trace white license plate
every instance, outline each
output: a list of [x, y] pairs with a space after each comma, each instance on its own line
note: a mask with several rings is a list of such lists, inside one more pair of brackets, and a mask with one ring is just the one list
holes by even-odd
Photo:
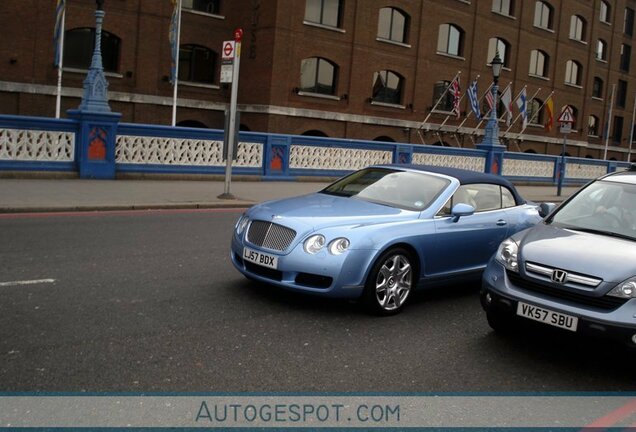
[[244, 248], [243, 255], [243, 259], [259, 265], [274, 269], [277, 269], [278, 261], [278, 257], [271, 255], [262, 253], [248, 248]]
[[568, 315], [519, 302], [518, 301], [517, 315], [527, 318], [550, 325], [572, 331], [576, 331], [578, 323], [578, 318]]

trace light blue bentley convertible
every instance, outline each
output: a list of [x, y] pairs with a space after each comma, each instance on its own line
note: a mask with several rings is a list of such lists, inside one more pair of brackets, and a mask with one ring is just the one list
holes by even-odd
[[463, 281], [470, 279], [478, 281], [488, 261], [503, 240], [514, 233], [537, 223], [542, 219], [536, 206], [525, 202], [511, 183], [502, 177], [454, 168], [407, 165], [380, 165], [359, 170], [339, 180], [317, 193], [257, 204], [242, 215], [235, 225], [231, 248], [231, 261], [246, 278], [298, 291], [343, 298], [361, 298], [370, 309], [380, 314], [395, 314], [404, 307], [413, 289]]

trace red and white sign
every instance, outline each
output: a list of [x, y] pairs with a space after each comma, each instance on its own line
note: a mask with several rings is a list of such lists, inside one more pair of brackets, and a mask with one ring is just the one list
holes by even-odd
[[222, 45], [222, 60], [233, 60], [235, 55], [235, 41], [224, 41]]
[[569, 105], [565, 105], [567, 106], [564, 106], [560, 115], [557, 121], [561, 123], [574, 123], [575, 121], [573, 110]]

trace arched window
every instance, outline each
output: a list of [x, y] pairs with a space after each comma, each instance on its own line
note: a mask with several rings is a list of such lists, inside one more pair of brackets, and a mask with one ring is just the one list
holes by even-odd
[[570, 22], [570, 33], [569, 38], [579, 41], [584, 41], [586, 34], [585, 35], [586, 29], [586, 21], [580, 16], [576, 15], [572, 15]]
[[407, 36], [409, 20], [409, 16], [399, 9], [388, 7], [386, 7], [379, 10], [378, 31], [378, 38], [402, 43], [407, 43]]
[[535, 76], [542, 77], [546, 77], [547, 75], [549, 57], [546, 53], [540, 50], [532, 50], [530, 55], [530, 59], [529, 74]]
[[207, 13], [212, 14], [218, 14], [220, 10], [220, 0], [182, 0], [182, 5], [183, 9], [188, 9]]
[[590, 115], [588, 118], [588, 136], [597, 137], [599, 136], [599, 118], [594, 115]]
[[[87, 69], [90, 67], [95, 46], [95, 28], [78, 28], [69, 30], [65, 32], [64, 48], [64, 67]], [[101, 45], [102, 61], [104, 70], [108, 72], [118, 72], [119, 66], [121, 39], [113, 34], [102, 30], [101, 41]]]
[[565, 83], [573, 85], [577, 85], [577, 86], [581, 84], [581, 73], [582, 69], [580, 64], [573, 60], [567, 60], [566, 66]]
[[577, 130], [578, 112], [579, 112], [578, 108], [575, 107], [571, 105], [569, 105], [572, 110], [574, 120], [572, 123], [572, 130], [575, 131]]
[[551, 5], [546, 2], [542, 1], [536, 1], [535, 5], [534, 26], [544, 29], [553, 29], [553, 9]]
[[593, 87], [592, 96], [598, 98], [602, 98], [603, 96], [603, 90], [604, 84], [603, 80], [599, 77], [594, 77], [593, 83]]
[[602, 39], [598, 39], [597, 43], [596, 56], [596, 60], [607, 61], [607, 43], [606, 41]]
[[503, 62], [504, 67], [509, 67], [510, 61], [509, 49], [510, 45], [508, 42], [503, 39], [495, 37], [489, 40], [488, 51], [487, 64], [494, 58], [496, 53], [498, 52]]
[[309, 130], [304, 132], [300, 135], [305, 136], [325, 137], [327, 137], [329, 136], [325, 133], [319, 130]]
[[439, 26], [437, 52], [457, 56], [462, 56], [463, 52], [463, 45], [464, 33], [461, 28], [452, 24], [443, 24]]
[[340, 28], [342, 10], [342, 0], [306, 0], [305, 21], [330, 27]]
[[176, 126], [180, 127], [201, 128], [207, 128], [207, 126], [203, 123], [199, 121], [195, 120], [182, 120], [177, 123]]
[[217, 58], [217, 54], [213, 51], [205, 47], [197, 45], [188, 45], [180, 45], [179, 56], [179, 80], [188, 82], [212, 84], [215, 82], [215, 77]]
[[535, 154], [537, 153], [536, 150], [532, 149], [528, 149], [524, 151], [524, 153], [531, 154]]
[[303, 59], [301, 63], [300, 82], [301, 85], [300, 90], [304, 92], [331, 95], [335, 95], [336, 91], [336, 87], [337, 65], [323, 58], [315, 57]]
[[600, 21], [606, 23], [610, 23], [611, 9], [610, 5], [607, 1], [603, 0], [601, 0], [600, 5]]
[[543, 125], [544, 121], [543, 102], [537, 98], [530, 100], [527, 106], [528, 123], [535, 125]]
[[[446, 91], [450, 85], [452, 81], [438, 81], [434, 84], [433, 93], [433, 105], [435, 108], [435, 111], [450, 112], [453, 110], [453, 100], [454, 98], [450, 90]], [[435, 107], [435, 105], [440, 99], [442, 98], [438, 105]]]
[[373, 141], [386, 142], [394, 142], [396, 141], [392, 138], [387, 136], [381, 136], [374, 138]]
[[384, 70], [375, 72], [373, 78], [372, 101], [377, 102], [400, 105], [402, 101], [403, 84], [404, 80], [403, 77], [392, 71]]
[[493, 0], [492, 7], [492, 11], [503, 15], [510, 16], [514, 16], [514, 0]]

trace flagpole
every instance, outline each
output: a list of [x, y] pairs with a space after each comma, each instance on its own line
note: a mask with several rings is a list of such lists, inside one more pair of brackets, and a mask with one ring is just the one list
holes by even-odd
[[636, 94], [635, 92], [634, 104], [630, 133], [629, 144], [629, 148], [627, 158], [627, 162], [631, 162], [632, 144], [634, 136], [634, 126], [636, 118]]
[[64, 7], [60, 24], [61, 28], [60, 33], [59, 44], [58, 53], [59, 51], [58, 68], [57, 86], [56, 97], [56, 119], [60, 119], [61, 109], [61, 93], [62, 87], [63, 65], [64, 48], [65, 26], [65, 14], [66, 8]]
[[611, 131], [612, 109], [614, 101], [615, 84], [613, 84], [612, 87], [612, 91], [610, 100], [610, 104], [608, 113], [607, 132], [605, 140], [604, 156], [603, 157], [604, 160], [607, 160], [607, 155], [609, 143], [609, 136]]
[[178, 86], [179, 66], [180, 40], [181, 22], [182, 0], [178, 0], [177, 7], [177, 20], [176, 39], [175, 46], [176, 44], [175, 63], [175, 70], [173, 88], [173, 96], [172, 119], [172, 127], [176, 126], [177, 100]]

